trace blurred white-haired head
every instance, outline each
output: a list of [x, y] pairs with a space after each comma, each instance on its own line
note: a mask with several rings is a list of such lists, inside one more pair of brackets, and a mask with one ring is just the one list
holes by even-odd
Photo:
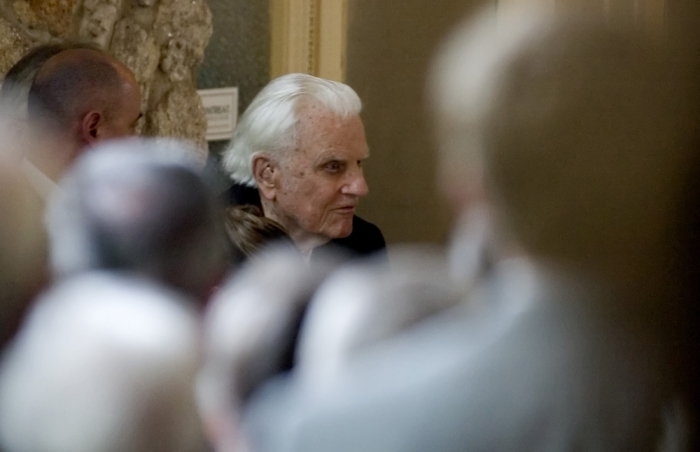
[[677, 200], [690, 155], [692, 94], [676, 63], [666, 58], [648, 36], [625, 29], [578, 18], [556, 17], [536, 9], [513, 10], [503, 6], [497, 14], [492, 8], [455, 31], [435, 61], [430, 88], [441, 153], [442, 181], [449, 194], [463, 210], [481, 201], [488, 203], [496, 234], [508, 253], [518, 245], [536, 256], [570, 262], [622, 280], [638, 279], [647, 266], [658, 265], [667, 242]]
[[297, 144], [298, 111], [306, 103], [315, 102], [342, 118], [346, 118], [359, 114], [362, 107], [361, 101], [353, 89], [345, 84], [300, 73], [286, 74], [270, 82], [255, 98], [246, 110], [237, 126], [233, 137], [223, 156], [223, 165], [226, 171], [235, 182], [253, 187], [256, 183], [252, 171], [252, 160], [255, 153], [264, 152], [275, 158], [279, 159], [294, 150]]
[[308, 301], [318, 285], [337, 263], [330, 257], [322, 264], [308, 266], [299, 253], [284, 246], [261, 251], [257, 259], [251, 260], [220, 289], [211, 301], [205, 316], [205, 341], [206, 361], [197, 383], [197, 397], [210, 437], [220, 448], [224, 442], [233, 441], [237, 412], [242, 409], [252, 393], [266, 381], [277, 374], [290, 370], [293, 365], [297, 337]]
[[61, 277], [93, 269], [113, 269], [139, 272], [203, 299], [224, 272], [227, 261], [227, 249], [217, 202], [202, 177], [190, 147], [172, 140], [129, 139], [101, 144], [80, 158], [61, 183], [60, 189], [49, 204], [47, 221], [52, 244], [51, 257], [53, 271]]
[[145, 280], [102, 273], [90, 273], [62, 282], [41, 296], [22, 330], [3, 358], [0, 374], [0, 438], [2, 449], [8, 452], [62, 452], [172, 451], [193, 452], [202, 450], [202, 440], [194, 400], [194, 381], [200, 358], [198, 325], [195, 316], [176, 295]]

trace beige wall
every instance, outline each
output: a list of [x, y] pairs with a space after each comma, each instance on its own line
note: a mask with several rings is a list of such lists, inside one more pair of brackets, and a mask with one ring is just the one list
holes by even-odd
[[347, 22], [346, 83], [356, 89], [365, 104], [363, 114], [371, 155], [364, 168], [371, 194], [360, 205], [360, 215], [377, 224], [391, 243], [416, 241], [442, 242], [448, 234], [450, 224], [448, 209], [436, 191], [434, 145], [426, 118], [424, 90], [427, 66], [437, 44], [448, 30], [471, 9], [485, 1], [443, 0], [437, 1], [415, 0], [390, 1], [382, 0], [349, 0]]

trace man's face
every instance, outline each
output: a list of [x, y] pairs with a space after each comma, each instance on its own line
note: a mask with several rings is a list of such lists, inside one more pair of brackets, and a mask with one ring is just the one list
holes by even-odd
[[363, 175], [362, 161], [369, 156], [363, 125], [359, 116], [344, 118], [338, 116], [315, 103], [311, 103], [299, 109], [298, 145], [296, 150], [282, 160], [276, 175], [276, 185], [273, 216], [284, 225], [297, 244], [301, 244], [310, 239], [320, 244], [331, 239], [346, 237], [352, 232], [352, 222], [358, 200], [369, 192]]

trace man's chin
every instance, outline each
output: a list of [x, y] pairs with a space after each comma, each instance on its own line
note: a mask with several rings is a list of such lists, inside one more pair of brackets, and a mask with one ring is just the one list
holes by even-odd
[[352, 219], [346, 223], [341, 224], [334, 228], [333, 229], [330, 234], [326, 235], [332, 239], [340, 239], [345, 238], [351, 235], [353, 229], [352, 226]]
[[352, 231], [352, 228], [350, 228], [346, 233], [345, 231], [333, 238], [340, 239], [345, 238], [351, 235]]

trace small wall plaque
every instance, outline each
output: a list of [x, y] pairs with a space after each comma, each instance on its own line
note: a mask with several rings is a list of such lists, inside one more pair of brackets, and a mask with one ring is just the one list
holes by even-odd
[[207, 141], [224, 140], [230, 139], [232, 135], [237, 121], [238, 103], [238, 87], [228, 87], [226, 88], [220, 88], [197, 90], [200, 96], [206, 113], [207, 123], [207, 128], [206, 137]]

